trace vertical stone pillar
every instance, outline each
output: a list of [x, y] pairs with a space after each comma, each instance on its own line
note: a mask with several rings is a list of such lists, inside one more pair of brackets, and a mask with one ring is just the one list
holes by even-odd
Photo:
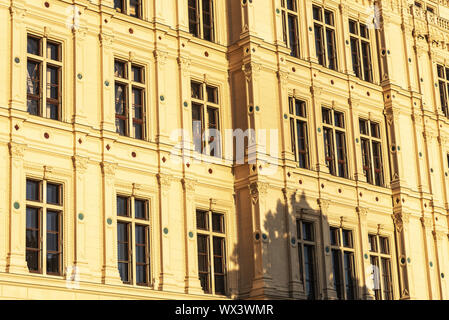
[[104, 161], [101, 164], [103, 176], [103, 257], [103, 273], [102, 278], [104, 284], [122, 284], [118, 270], [117, 249], [117, 230], [116, 207], [116, 196], [114, 184], [115, 180], [115, 172], [118, 164]]
[[10, 175], [11, 179], [10, 184], [10, 197], [9, 202], [10, 206], [9, 211], [9, 239], [10, 243], [7, 259], [7, 271], [11, 273], [28, 273], [28, 269], [25, 257], [26, 245], [25, 241], [26, 215], [26, 175], [23, 168], [24, 160], [25, 145], [12, 142], [9, 144], [10, 156]]
[[85, 210], [88, 209], [85, 207], [86, 199], [86, 172], [88, 165], [88, 158], [79, 156], [72, 157], [74, 169], [74, 204], [73, 219], [75, 236], [74, 259], [74, 264], [77, 268], [76, 273], [82, 277], [83, 281], [88, 281], [91, 275], [86, 254], [86, 240], [87, 235], [86, 224], [88, 217]]
[[289, 72], [285, 71], [278, 70], [277, 74], [278, 76], [279, 92], [280, 106], [280, 110], [282, 118], [283, 119], [280, 124], [281, 126], [281, 138], [282, 143], [281, 158], [287, 160], [294, 161], [295, 157], [293, 153], [292, 146], [290, 142], [291, 140], [289, 118], [289, 97], [288, 90]]
[[168, 128], [167, 123], [169, 123], [168, 114], [167, 110], [168, 106], [166, 102], [167, 101], [166, 90], [166, 66], [168, 54], [167, 52], [160, 50], [155, 50], [154, 55], [156, 66], [156, 88], [157, 104], [156, 108], [157, 112], [157, 136], [156, 138], [158, 143], [165, 143], [170, 144]]
[[411, 294], [409, 284], [409, 278], [407, 265], [406, 240], [406, 232], [408, 221], [408, 217], [404, 217], [404, 212], [394, 209], [394, 212], [392, 216], [395, 228], [396, 257], [397, 257], [398, 272], [399, 290], [401, 300], [410, 299]]
[[336, 290], [334, 286], [334, 282], [332, 264], [332, 258], [330, 246], [330, 236], [329, 232], [330, 228], [328, 221], [328, 210], [330, 202], [329, 200], [319, 198], [317, 201], [320, 209], [320, 218], [322, 242], [323, 249], [321, 251], [323, 254], [323, 263], [322, 265], [324, 278], [322, 287], [323, 293], [323, 299], [328, 300], [337, 300], [337, 294]]
[[157, 177], [159, 185], [159, 227], [160, 237], [160, 250], [158, 272], [159, 272], [158, 287], [159, 290], [175, 291], [179, 291], [179, 288], [174, 279], [173, 271], [171, 263], [170, 225], [171, 227], [170, 218], [172, 216], [170, 208], [170, 191], [172, 178], [169, 174], [159, 173]]
[[368, 209], [360, 207], [356, 207], [356, 211], [358, 215], [359, 228], [360, 236], [361, 242], [360, 240], [361, 248], [360, 246], [361, 254], [361, 258], [362, 276], [360, 280], [362, 287], [362, 296], [364, 300], [375, 300], [375, 294], [373, 290], [372, 284], [370, 283], [371, 271], [371, 263], [369, 257], [369, 242], [368, 244], [369, 239], [367, 221]]
[[[114, 59], [112, 47], [113, 39], [113, 35], [111, 30], [104, 26], [102, 26], [102, 31], [99, 36], [100, 41], [101, 63], [102, 68], [101, 77], [101, 86], [104, 90], [101, 90], [102, 96], [102, 112], [101, 127], [103, 131], [115, 132], [115, 104], [114, 99], [115, 99], [114, 76]], [[111, 17], [103, 15], [105, 20]]]
[[324, 142], [322, 122], [321, 101], [320, 97], [321, 97], [322, 88], [314, 85], [309, 88], [312, 94], [312, 108], [311, 112], [313, 112], [314, 121], [311, 121], [310, 125], [312, 126], [312, 132], [315, 132], [315, 143], [316, 161], [315, 165], [317, 171], [329, 173], [329, 169], [326, 164], [325, 159], [325, 152], [323, 146]]
[[[75, 86], [74, 89], [74, 107], [73, 122], [80, 124], [84, 124], [86, 117], [86, 92], [85, 88], [86, 84], [85, 77], [86, 77], [85, 70], [85, 60], [87, 56], [85, 48], [85, 41], [87, 34], [87, 28], [74, 27], [72, 30], [73, 32], [74, 60], [74, 74], [73, 74]], [[80, 16], [84, 17], [84, 14]]]
[[189, 294], [202, 294], [203, 292], [199, 279], [198, 268], [196, 232], [196, 217], [195, 194], [195, 181], [191, 179], [185, 178], [182, 181], [184, 192], [184, 205], [185, 235], [185, 262], [186, 266], [185, 285], [185, 292]]

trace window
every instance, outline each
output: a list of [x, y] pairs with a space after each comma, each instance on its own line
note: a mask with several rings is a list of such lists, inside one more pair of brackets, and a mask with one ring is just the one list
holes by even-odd
[[219, 124], [220, 120], [219, 103], [218, 88], [203, 83], [192, 81], [191, 84], [192, 110], [192, 123], [193, 143], [196, 152], [205, 154], [217, 157], [221, 157], [221, 145], [220, 126]]
[[379, 123], [363, 119], [359, 119], [359, 123], [361, 139], [362, 159], [363, 171], [368, 183], [380, 186], [384, 185], [381, 142], [380, 133], [380, 128]]
[[449, 89], [449, 67], [446, 67], [442, 65], [438, 64], [437, 67], [438, 80], [440, 97], [441, 107], [443, 114], [447, 117], [449, 117], [448, 99]]
[[355, 75], [361, 79], [369, 82], [373, 82], [373, 77], [372, 64], [370, 42], [370, 38], [369, 31], [368, 27], [364, 24], [357, 22], [353, 20], [349, 20], [350, 41], [351, 47], [351, 52], [353, 68]]
[[148, 286], [150, 281], [150, 253], [149, 245], [150, 239], [149, 205], [147, 200], [123, 196], [118, 195], [117, 198], [117, 220], [118, 264], [119, 273], [122, 281], [126, 284]]
[[31, 35], [27, 35], [27, 110], [30, 114], [56, 120], [62, 120], [61, 107], [62, 103], [61, 94], [62, 77], [61, 72], [62, 67], [61, 50], [61, 44], [48, 39]]
[[375, 296], [376, 300], [392, 300], [393, 298], [392, 278], [391, 267], [391, 258], [389, 242], [389, 238], [373, 234], [369, 234], [370, 255], [370, 259], [372, 270], [372, 276], [374, 287]]
[[338, 69], [337, 68], [337, 58], [336, 49], [335, 30], [334, 13], [321, 7], [313, 5], [313, 15], [314, 23], [315, 39], [316, 53], [318, 60], [319, 64], [334, 70]]
[[291, 49], [291, 56], [299, 58], [300, 51], [299, 50], [299, 27], [298, 18], [299, 20], [298, 8], [296, 0], [281, 0], [282, 23], [283, 33], [283, 40], [287, 47]]
[[225, 228], [224, 215], [219, 213], [208, 211], [197, 210], [196, 214], [197, 224], [198, 265], [199, 277], [204, 292], [209, 294], [226, 295], [226, 257], [225, 234]]
[[51, 275], [62, 275], [63, 248], [62, 235], [63, 211], [63, 185], [40, 180], [26, 179], [26, 261], [30, 272]]
[[144, 67], [128, 62], [122, 61], [117, 59], [114, 61], [115, 91], [115, 114], [116, 132], [123, 136], [126, 136], [141, 140], [145, 139], [146, 133], [146, 124], [145, 87], [145, 78]]
[[334, 286], [337, 292], [338, 299], [347, 300], [352, 300], [356, 299], [356, 290], [355, 267], [353, 239], [353, 231], [341, 228], [330, 227], [332, 264], [334, 279]]
[[304, 285], [304, 289], [307, 299], [312, 300], [317, 298], [316, 290], [317, 286], [317, 281], [315, 257], [316, 239], [315, 241], [314, 223], [308, 222], [301, 220], [297, 220], [297, 231], [298, 247], [298, 251], [300, 270], [300, 275], [301, 281]]
[[213, 0], [188, 0], [188, 8], [189, 28], [189, 32], [196, 37], [198, 37], [210, 41], [215, 41], [214, 28], [214, 13]]
[[308, 143], [307, 124], [306, 105], [304, 101], [298, 100], [290, 96], [289, 101], [290, 123], [292, 150], [295, 156], [295, 159], [301, 169], [302, 168], [309, 169], [309, 158]]
[[114, 8], [115, 8], [117, 12], [123, 13], [137, 18], [142, 18], [142, 1], [140, 0], [114, 0]]
[[330, 174], [345, 178], [348, 178], [347, 154], [346, 150], [345, 131], [345, 122], [344, 113], [326, 108], [322, 108], [324, 145], [325, 149], [325, 160], [326, 164], [329, 169]]

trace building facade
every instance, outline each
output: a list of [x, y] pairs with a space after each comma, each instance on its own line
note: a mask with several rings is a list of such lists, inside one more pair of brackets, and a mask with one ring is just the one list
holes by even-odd
[[449, 105], [449, 1], [441, 0], [130, 0], [0, 0], [0, 145], [0, 298], [26, 299], [449, 299]]

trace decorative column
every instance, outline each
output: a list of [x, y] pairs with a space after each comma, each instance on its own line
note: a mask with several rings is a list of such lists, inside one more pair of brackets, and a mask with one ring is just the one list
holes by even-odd
[[74, 264], [76, 267], [76, 274], [80, 276], [84, 282], [90, 279], [91, 275], [86, 254], [86, 222], [88, 218], [85, 205], [86, 201], [86, 174], [89, 159], [87, 157], [77, 156], [72, 157], [74, 169], [74, 209], [73, 213], [75, 238], [74, 259]]
[[157, 176], [159, 187], [159, 215], [160, 249], [158, 272], [159, 272], [158, 286], [157, 290], [175, 291], [179, 291], [179, 287], [174, 278], [171, 261], [170, 227], [170, 218], [171, 214], [170, 205], [170, 191], [172, 178], [170, 174], [160, 173]]
[[362, 261], [361, 265], [363, 269], [362, 276], [360, 280], [363, 285], [364, 283], [362, 294], [364, 300], [375, 300], [375, 296], [373, 283], [369, 283], [370, 278], [374, 271], [372, 268], [369, 255], [369, 239], [368, 232], [367, 219], [368, 209], [360, 207], [356, 207], [356, 211], [358, 215], [359, 228], [361, 240], [361, 245]]
[[[101, 90], [102, 98], [102, 113], [101, 126], [103, 133], [108, 132], [115, 133], [115, 111], [113, 107], [115, 104], [114, 100], [115, 96], [114, 87], [114, 59], [112, 46], [113, 42], [113, 34], [109, 27], [103, 25], [99, 37], [100, 41], [101, 63], [102, 68], [101, 77], [101, 83], [103, 90]], [[103, 19], [102, 20], [111, 18], [110, 16], [103, 13], [102, 15]]]
[[[288, 143], [291, 139], [289, 119], [289, 95], [288, 91], [289, 73], [288, 71], [284, 71], [278, 70], [277, 72], [279, 89], [280, 107], [281, 114], [282, 120], [280, 124], [281, 130], [281, 139], [282, 143], [281, 158], [287, 160], [294, 162], [295, 156], [292, 149], [292, 144]], [[290, 165], [295, 166], [294, 163]]]
[[286, 243], [288, 262], [289, 286], [290, 296], [294, 299], [298, 299], [302, 298], [301, 292], [302, 288], [300, 280], [300, 273], [297, 241], [297, 237], [295, 215], [296, 194], [296, 189], [288, 188], [284, 188], [283, 191], [284, 196], [285, 216], [285, 224], [286, 232], [288, 236], [286, 239]]
[[312, 101], [313, 107], [312, 107], [314, 119], [315, 120], [311, 122], [312, 130], [317, 133], [313, 136], [315, 136], [316, 154], [316, 170], [325, 173], [329, 173], [329, 169], [326, 164], [325, 159], [325, 154], [323, 145], [324, 141], [323, 134], [321, 106], [321, 98], [322, 88], [318, 86], [314, 85], [309, 88], [313, 97]]
[[178, 59], [178, 63], [180, 78], [180, 111], [182, 116], [180, 121], [182, 121], [181, 126], [183, 130], [182, 143], [182, 154], [184, 162], [189, 159], [192, 153], [193, 148], [192, 119], [192, 107], [190, 102], [191, 98], [190, 93], [190, 80], [191, 82], [190, 73], [191, 60], [185, 56], [179, 56]]
[[102, 279], [104, 284], [122, 284], [118, 270], [117, 249], [117, 230], [116, 207], [116, 195], [114, 186], [115, 180], [115, 172], [118, 164], [103, 161], [101, 164], [103, 176], [103, 254], [104, 262], [102, 273], [103, 271]]
[[198, 269], [198, 261], [197, 257], [198, 253], [196, 237], [196, 217], [195, 194], [195, 180], [185, 178], [181, 180], [184, 191], [184, 206], [185, 236], [185, 263], [186, 267], [185, 286], [185, 292], [189, 294], [203, 294], [203, 292], [199, 278]]
[[[87, 34], [87, 28], [83, 27], [75, 26], [72, 29], [73, 35], [74, 57], [74, 75], [73, 73], [74, 81], [74, 107], [73, 122], [77, 124], [85, 124], [86, 116], [86, 92], [85, 88], [86, 84], [85, 78], [86, 76], [85, 59], [89, 59], [86, 53], [86, 48], [85, 41]], [[85, 13], [80, 16], [84, 17]]]
[[424, 216], [420, 218], [422, 226], [422, 230], [424, 253], [425, 253], [424, 260], [426, 275], [428, 294], [428, 298], [431, 300], [435, 298], [438, 299], [434, 294], [434, 290], [433, 286], [434, 282], [434, 275], [432, 271], [435, 261], [433, 261], [434, 251], [433, 253], [432, 246], [433, 238], [432, 234], [433, 224], [433, 219], [429, 216]]
[[398, 269], [398, 275], [399, 287], [400, 299], [403, 300], [410, 299], [410, 295], [409, 280], [407, 264], [406, 241], [405, 235], [407, 230], [406, 226], [408, 223], [408, 217], [405, 217], [403, 212], [400, 209], [394, 208], [394, 212], [392, 216], [395, 228], [395, 233], [396, 253]]
[[273, 293], [271, 271], [271, 262], [269, 256], [269, 244], [270, 240], [269, 236], [269, 232], [261, 222], [261, 219], [265, 219], [266, 207], [266, 197], [269, 184], [264, 182], [256, 181], [258, 182], [252, 182], [249, 186], [250, 191], [251, 209], [254, 240], [254, 275], [250, 297], [256, 298], [269, 297], [270, 293]]
[[23, 168], [24, 160], [25, 145], [14, 143], [14, 142], [9, 143], [10, 159], [10, 197], [9, 202], [10, 206], [9, 211], [9, 246], [9, 252], [7, 258], [7, 271], [11, 273], [28, 273], [28, 269], [25, 257], [26, 245], [25, 241], [26, 237], [25, 233], [26, 225], [26, 175]]
[[320, 220], [321, 228], [322, 244], [323, 248], [321, 251], [323, 254], [323, 263], [322, 265], [324, 278], [322, 287], [323, 293], [323, 299], [328, 300], [336, 300], [338, 295], [334, 286], [334, 282], [332, 264], [332, 260], [330, 244], [331, 243], [330, 238], [329, 232], [330, 228], [328, 221], [328, 212], [330, 201], [323, 199], [316, 199], [320, 209]]
[[156, 66], [156, 88], [157, 104], [156, 108], [157, 112], [157, 135], [156, 139], [159, 144], [171, 144], [169, 137], [168, 126], [166, 125], [170, 122], [168, 118], [168, 113], [166, 109], [168, 108], [166, 92], [166, 66], [168, 54], [166, 51], [158, 50], [158, 49], [154, 51], [154, 55]]

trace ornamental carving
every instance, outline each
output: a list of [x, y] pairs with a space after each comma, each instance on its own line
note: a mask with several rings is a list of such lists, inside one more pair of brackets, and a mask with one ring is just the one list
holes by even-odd
[[254, 205], [259, 201], [259, 197], [265, 195], [266, 195], [268, 188], [269, 184], [268, 183], [260, 182], [254, 182], [249, 185], [251, 199]]
[[250, 63], [248, 63], [242, 66], [242, 71], [244, 72], [246, 79], [248, 82], [252, 79], [257, 79], [258, 76], [261, 70], [261, 64], [260, 64], [252, 62]]
[[24, 157], [25, 147], [26, 146], [14, 143], [9, 143], [9, 148], [11, 156], [11, 157], [16, 158], [22, 158]]
[[196, 181], [192, 179], [188, 179], [184, 178], [181, 181], [181, 182], [185, 191], [187, 192], [194, 193], [195, 191]]
[[74, 168], [80, 173], [85, 173], [86, 169], [87, 171], [88, 163], [89, 159], [85, 157], [77, 156], [73, 156], [72, 159]]
[[101, 165], [102, 171], [105, 176], [109, 176], [111, 177], [115, 176], [116, 170], [118, 166], [117, 164], [108, 162], [102, 162]]
[[168, 53], [164, 51], [159, 50], [155, 50], [153, 53], [155, 59], [157, 63], [159, 63], [161, 65], [165, 65], [168, 57]]
[[171, 184], [172, 178], [171, 176], [167, 174], [159, 173], [157, 176], [158, 182], [161, 187], [164, 187], [169, 188]]

